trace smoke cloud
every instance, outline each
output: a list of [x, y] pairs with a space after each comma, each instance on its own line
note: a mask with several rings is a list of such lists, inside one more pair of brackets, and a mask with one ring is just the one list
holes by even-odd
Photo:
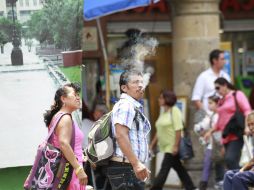
[[126, 57], [122, 59], [121, 64], [124, 68], [125, 69], [131, 70], [135, 70], [139, 71], [143, 73], [143, 77], [144, 83], [143, 88], [144, 90], [149, 83], [151, 75], [154, 74], [154, 68], [150, 67], [147, 67], [144, 71], [144, 61], [146, 57], [147, 56], [154, 55], [156, 51], [156, 47], [158, 46], [158, 41], [154, 38], [142, 37], [141, 35], [135, 39], [136, 41], [136, 43], [127, 50], [131, 52], [125, 53], [130, 57]]

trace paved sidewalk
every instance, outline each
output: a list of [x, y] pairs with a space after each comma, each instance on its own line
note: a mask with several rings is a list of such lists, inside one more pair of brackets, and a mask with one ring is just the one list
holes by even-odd
[[[22, 51], [23, 56], [23, 60], [24, 64], [31, 64], [38, 63], [40, 61], [38, 56], [35, 53], [35, 47], [34, 45], [29, 53], [28, 48], [28, 47], [24, 45], [22, 46], [20, 46], [20, 47]], [[1, 62], [0, 65], [11, 65], [11, 54], [13, 47], [12, 43], [6, 43], [4, 47], [4, 54], [1, 54], [0, 52], [0, 58]], [[21, 43], [24, 44], [24, 42]]]
[[35, 55], [34, 48], [30, 53], [25, 45], [22, 48], [24, 65], [14, 66], [11, 63], [11, 59], [12, 43], [7, 43], [4, 48], [4, 54], [0, 54], [0, 79], [1, 83], [0, 104], [1, 121], [0, 132], [0, 144], [4, 144], [6, 146], [1, 146], [0, 151], [0, 168], [21, 166], [33, 164], [35, 152], [37, 150], [37, 146], [43, 141], [47, 133], [47, 129], [45, 126], [43, 119], [43, 114], [50, 106], [53, 100], [56, 87], [55, 81], [50, 75], [45, 64]]

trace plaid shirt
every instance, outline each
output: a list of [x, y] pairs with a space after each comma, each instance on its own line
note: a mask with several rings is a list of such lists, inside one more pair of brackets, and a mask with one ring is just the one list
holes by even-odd
[[[129, 137], [132, 148], [133, 151], [139, 160], [143, 163], [144, 163], [149, 160], [148, 159], [148, 151], [147, 134], [148, 136], [150, 129], [151, 131], [151, 126], [148, 120], [144, 115], [143, 112], [143, 108], [141, 104], [137, 101], [128, 95], [124, 93], [122, 93], [119, 101], [114, 105], [112, 113], [112, 129], [114, 137], [115, 135], [115, 124], [120, 124], [126, 126], [130, 129], [129, 132]], [[116, 143], [116, 148], [114, 157], [115, 156], [120, 157], [124, 157], [122, 152], [117, 142]], [[141, 114], [143, 119], [142, 120], [140, 116], [135, 123], [134, 118], [136, 113], [135, 108], [139, 110]], [[139, 123], [139, 129], [137, 129], [136, 124], [136, 122], [140, 122]]]

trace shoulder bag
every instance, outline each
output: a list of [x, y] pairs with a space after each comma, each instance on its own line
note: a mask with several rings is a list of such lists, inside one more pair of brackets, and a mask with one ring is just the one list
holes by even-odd
[[[33, 166], [24, 184], [24, 189], [29, 190], [59, 190], [57, 189], [63, 190], [67, 189], [72, 175], [73, 169], [69, 162], [65, 158], [60, 150], [52, 145], [49, 140], [61, 118], [68, 113], [59, 113], [54, 121], [52, 126], [51, 126], [47, 137], [43, 143], [39, 145]], [[73, 129], [71, 141], [71, 147], [74, 148], [75, 144], [75, 128], [73, 124]]]
[[240, 110], [238, 102], [236, 98], [236, 95], [237, 91], [233, 93], [236, 109], [235, 113], [234, 114], [230, 119], [226, 126], [225, 127], [223, 131], [222, 136], [224, 138], [230, 134], [230, 133], [234, 134], [240, 138], [243, 138], [244, 131], [245, 125], [245, 118], [243, 114]]

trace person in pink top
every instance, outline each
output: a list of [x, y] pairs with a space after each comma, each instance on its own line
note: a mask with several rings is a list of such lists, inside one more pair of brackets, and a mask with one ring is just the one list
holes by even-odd
[[[236, 110], [236, 106], [234, 97], [234, 93], [240, 110], [246, 117], [251, 110], [251, 108], [247, 98], [242, 91], [235, 89], [233, 85], [224, 78], [220, 77], [220, 78], [216, 79], [214, 83], [215, 83], [215, 88], [216, 92], [220, 94], [222, 98], [219, 102], [219, 107], [217, 108], [217, 112], [219, 116], [218, 120], [214, 127], [204, 135], [206, 139], [211, 136], [212, 133], [216, 131], [221, 131], [223, 132], [231, 117], [235, 114]], [[222, 138], [222, 143], [225, 149], [225, 157], [224, 157], [227, 169], [240, 169], [239, 163], [241, 154], [241, 150], [243, 145], [243, 138], [236, 135], [230, 132], [226, 137]], [[245, 131], [247, 134], [249, 130], [246, 127]]]
[[[86, 190], [85, 186], [87, 183], [87, 176], [83, 168], [83, 159], [82, 144], [84, 136], [82, 132], [74, 121], [72, 120], [71, 113], [75, 111], [80, 108], [81, 104], [80, 97], [79, 98], [80, 87], [76, 84], [70, 83], [63, 86], [59, 88], [56, 92], [54, 100], [56, 101], [54, 103], [49, 111], [48, 109], [44, 115], [44, 119], [46, 126], [50, 126], [51, 121], [55, 120], [60, 114], [66, 113], [68, 114], [63, 115], [57, 125], [51, 140], [54, 146], [58, 147], [60, 149], [67, 160], [71, 165], [73, 167], [73, 171], [71, 175], [71, 179], [69, 184], [67, 190]], [[70, 142], [72, 137], [73, 127], [75, 131], [74, 146], [74, 150], [72, 147]]]

